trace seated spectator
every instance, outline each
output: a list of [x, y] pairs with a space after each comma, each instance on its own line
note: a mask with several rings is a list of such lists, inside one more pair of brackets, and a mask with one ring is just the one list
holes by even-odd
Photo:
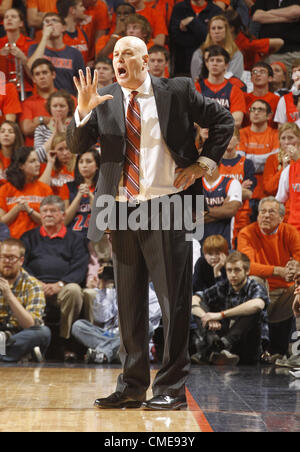
[[257, 183], [254, 173], [255, 173], [253, 162], [244, 156], [238, 155], [237, 150], [239, 147], [240, 137], [239, 130], [235, 128], [234, 134], [219, 164], [219, 173], [227, 177], [236, 179], [241, 183], [242, 189], [242, 205], [235, 216], [234, 225], [232, 247], [236, 248], [237, 235], [242, 228], [250, 223], [251, 212], [250, 201]]
[[13, 122], [9, 121], [4, 121], [0, 127], [0, 183], [1, 185], [6, 182], [6, 169], [10, 166], [12, 154], [24, 144], [23, 140], [23, 136], [17, 124]]
[[202, 350], [194, 357], [193, 362], [207, 362], [211, 364], [220, 365], [251, 364], [256, 364], [261, 356], [262, 348], [268, 341], [268, 331], [266, 319], [266, 309], [269, 303], [269, 298], [265, 287], [249, 277], [250, 262], [248, 257], [238, 251], [234, 251], [226, 258], [225, 265], [227, 279], [219, 281], [200, 295], [194, 294], [192, 304], [192, 313], [197, 323], [200, 336], [202, 340]]
[[[118, 354], [120, 346], [120, 337], [118, 325], [118, 314], [116, 290], [114, 286], [112, 267], [105, 267], [99, 276], [100, 280], [99, 287], [95, 289], [95, 296], [93, 302], [93, 323], [85, 320], [77, 320], [72, 327], [72, 335], [87, 348], [87, 352], [85, 356], [85, 363], [91, 363], [104, 364], [114, 362], [120, 362]], [[157, 297], [151, 282], [149, 285], [149, 346], [155, 330], [159, 326], [161, 318], [161, 312]], [[153, 359], [151, 355], [149, 359]]]
[[51, 340], [51, 333], [48, 327], [44, 326], [43, 319], [45, 304], [45, 299], [42, 287], [37, 279], [29, 275], [22, 267], [24, 261], [25, 249], [21, 241], [14, 239], [6, 239], [0, 245], [0, 271], [1, 275], [0, 282], [0, 334], [5, 335], [6, 343], [6, 353], [0, 355], [0, 361], [9, 362], [17, 362], [31, 352], [33, 358], [40, 362]]
[[243, 56], [234, 41], [231, 34], [230, 27], [225, 16], [219, 15], [211, 18], [208, 24], [208, 33], [205, 41], [199, 49], [194, 52], [191, 63], [191, 75], [194, 80], [198, 80], [203, 64], [203, 55], [205, 50], [212, 45], [217, 45], [223, 47], [228, 52], [230, 59], [227, 70], [234, 76], [241, 79], [244, 69]]
[[[269, 125], [276, 129], [277, 127], [273, 120], [279, 100], [279, 97], [270, 91], [270, 84], [273, 78], [273, 71], [271, 66], [262, 61], [255, 63], [251, 71], [251, 80], [253, 84], [253, 92], [245, 93], [246, 107], [248, 112], [253, 102], [260, 99], [265, 101], [269, 104], [271, 108], [272, 114], [269, 119]], [[248, 126], [250, 121], [249, 116], [245, 115], [243, 127]]]
[[45, 1], [33, 0], [29, 0], [26, 5], [27, 17], [27, 21], [28, 27], [32, 28], [34, 32], [35, 41], [39, 42], [42, 37], [43, 20], [46, 14], [50, 12], [57, 13], [56, 2], [58, 0], [49, 0]]
[[126, 20], [126, 24], [125, 33], [126, 36], [134, 36], [139, 38], [143, 40], [146, 44], [148, 48], [152, 47], [155, 43], [154, 39], [151, 38], [152, 33], [152, 29], [150, 24], [147, 18], [139, 14], [129, 15]]
[[15, 152], [11, 163], [6, 172], [7, 181], [0, 189], [0, 221], [8, 225], [10, 230], [11, 237], [15, 238], [19, 238], [24, 232], [34, 228], [40, 224], [40, 202], [46, 197], [53, 193], [49, 186], [38, 180], [40, 169], [40, 164], [36, 152], [31, 147], [21, 147]]
[[98, 89], [100, 89], [113, 83], [114, 83], [115, 79], [114, 69], [113, 68], [111, 59], [103, 56], [103, 57], [100, 56], [96, 59], [95, 64], [95, 69], [98, 73]]
[[229, 253], [227, 240], [220, 235], [211, 235], [204, 240], [202, 248], [202, 256], [195, 262], [193, 277], [193, 293], [198, 292], [202, 292], [216, 283], [217, 278], [225, 278], [226, 276], [224, 265], [227, 257]]
[[268, 317], [270, 332], [270, 345], [268, 350], [272, 355], [277, 354], [283, 355], [287, 354], [289, 342], [294, 326], [294, 321], [292, 309], [294, 287], [289, 267], [290, 267], [293, 261], [300, 261], [300, 237], [299, 233], [295, 227], [289, 224], [283, 222], [285, 212], [284, 205], [279, 202], [273, 197], [268, 197], [261, 200], [259, 204], [259, 210], [257, 221], [247, 226], [239, 233], [238, 240], [238, 250], [245, 254], [249, 257], [251, 263], [250, 268], [250, 274], [267, 281], [271, 303], [268, 309]]
[[243, 53], [244, 61], [244, 68], [246, 71], [250, 71], [255, 63], [265, 58], [269, 54], [277, 52], [284, 44], [284, 40], [279, 38], [264, 38], [258, 39], [250, 34], [249, 30], [243, 24], [240, 14], [234, 9], [228, 9], [223, 13], [230, 25], [230, 29], [234, 40], [239, 49]]
[[106, 34], [109, 29], [110, 25], [110, 20], [108, 11], [107, 2], [100, 0], [82, 0], [85, 8], [85, 18], [81, 22], [80, 27], [86, 34], [88, 39], [89, 47], [88, 61], [90, 62], [94, 60], [96, 55], [95, 50], [95, 44], [100, 37]]
[[5, 11], [3, 22], [6, 33], [6, 36], [0, 38], [0, 54], [5, 60], [5, 64], [6, 68], [5, 72], [7, 80], [11, 79], [10, 73], [13, 73], [17, 71], [16, 65], [16, 61], [21, 62], [24, 81], [24, 92], [32, 92], [32, 85], [31, 74], [27, 64], [29, 47], [36, 42], [22, 33], [25, 24], [23, 16], [20, 10], [13, 8], [11, 8]]
[[[263, 188], [266, 195], [271, 196], [275, 196], [278, 190], [279, 182], [283, 170], [288, 167], [291, 161], [291, 157], [290, 146], [300, 145], [300, 130], [295, 123], [285, 123], [280, 127], [278, 132], [280, 145], [278, 153], [271, 154], [266, 161], [263, 176]], [[287, 203], [285, 203], [286, 212], [287, 210]]]
[[[300, 148], [300, 130], [298, 126], [292, 123], [288, 123], [282, 126], [285, 132], [282, 139], [288, 143], [287, 148], [287, 153], [290, 163], [282, 172], [280, 176], [277, 194], [276, 193], [276, 198], [278, 201], [286, 204], [288, 201], [289, 210], [288, 223], [294, 225], [300, 233], [299, 208], [298, 208], [300, 188], [299, 182]], [[290, 127], [287, 126], [290, 124]]]
[[39, 180], [47, 184], [52, 188], [54, 194], [60, 196], [63, 194], [65, 184], [74, 180], [75, 155], [70, 152], [66, 144], [66, 132], [60, 132], [55, 134], [52, 140], [51, 148], [47, 154], [47, 164], [41, 164], [41, 175]]
[[76, 161], [75, 170], [75, 178], [73, 182], [68, 182], [65, 187], [69, 197], [64, 197], [67, 201], [67, 205], [65, 217], [65, 224], [76, 233], [81, 235], [81, 237], [87, 237], [87, 234], [92, 207], [93, 203], [96, 184], [98, 179], [100, 164], [100, 155], [98, 151], [94, 149], [89, 149], [78, 156]]
[[95, 41], [95, 53], [96, 57], [101, 56], [105, 56], [107, 57], [112, 55], [113, 49], [118, 39], [125, 36], [125, 22], [128, 16], [135, 13], [135, 7], [127, 3], [122, 3], [117, 5], [115, 9], [115, 13], [113, 17], [111, 26], [107, 34], [102, 35], [100, 38]]
[[4, 120], [8, 120], [16, 123], [17, 115], [22, 112], [22, 108], [17, 89], [14, 83], [7, 83], [2, 85], [3, 90], [1, 90], [0, 99], [0, 125]]
[[270, 87], [271, 91], [281, 97], [289, 92], [290, 82], [290, 78], [286, 67], [285, 64], [279, 61], [274, 61], [276, 62], [271, 63], [271, 65], [273, 72], [273, 79], [270, 85]]
[[51, 117], [45, 107], [48, 98], [56, 89], [54, 85], [54, 80], [56, 76], [56, 72], [52, 63], [47, 58], [36, 59], [31, 68], [32, 77], [34, 85], [35, 94], [27, 98], [22, 105], [22, 113], [19, 120], [21, 129], [25, 138], [25, 144], [28, 146], [33, 146], [34, 142], [34, 133], [35, 129], [38, 125], [49, 124]]
[[168, 63], [169, 65], [169, 52], [164, 46], [154, 45], [148, 49], [149, 58], [148, 65], [150, 74], [156, 77], [164, 77], [168, 78], [169, 76]]
[[274, 119], [274, 121], [280, 124], [283, 124], [287, 122], [295, 122], [300, 128], [300, 122], [299, 115], [300, 105], [298, 104], [300, 92], [300, 58], [293, 61], [292, 66], [292, 76], [293, 84], [291, 88], [290, 92], [281, 97], [278, 103]]
[[141, 15], [146, 18], [149, 23], [152, 30], [152, 34], [151, 37], [153, 41], [153, 44], [158, 44], [164, 46], [166, 42], [166, 40], [168, 33], [167, 25], [163, 16], [159, 12], [156, 8], [153, 8], [147, 4], [144, 0], [127, 0], [127, 3], [131, 4], [135, 9], [135, 13]]
[[80, 27], [81, 22], [85, 19], [85, 8], [82, 0], [57, 0], [56, 4], [59, 15], [64, 19], [65, 23], [65, 29], [63, 37], [63, 40], [66, 45], [76, 48], [81, 52], [85, 65], [87, 65], [89, 60], [89, 45], [87, 36], [84, 30], [83, 31]]
[[218, 45], [213, 45], [206, 49], [206, 64], [208, 71], [208, 78], [196, 82], [196, 88], [200, 93], [206, 97], [212, 98], [214, 99], [231, 112], [235, 122], [235, 126], [239, 128], [242, 124], [243, 119], [246, 108], [244, 96], [243, 92], [236, 86], [227, 81], [225, 77], [230, 59], [228, 52], [222, 47]]
[[46, 124], [42, 124], [37, 126], [34, 131], [34, 147], [41, 162], [47, 161], [47, 156], [52, 146], [52, 140], [55, 134], [59, 132], [65, 132], [68, 124], [73, 116], [75, 109], [75, 104], [71, 95], [66, 90], [57, 90], [50, 94], [45, 105], [46, 110], [50, 116], [50, 121]]
[[[170, 49], [172, 60], [172, 76], [181, 75], [189, 75], [193, 53], [203, 44], [206, 38], [208, 30], [208, 22], [212, 17], [222, 13], [222, 9], [212, 2], [207, 2], [204, 0], [197, 0], [192, 2], [191, 0], [185, 0], [175, 4], [173, 8], [169, 29], [170, 37]], [[198, 77], [201, 69], [197, 68], [195, 76]]]
[[[89, 254], [84, 241], [71, 230], [64, 227], [65, 208], [63, 200], [57, 196], [47, 196], [42, 202], [40, 210], [42, 226], [31, 230], [22, 235], [22, 240], [26, 248], [24, 268], [41, 282], [43, 287], [48, 310], [58, 305], [60, 309], [60, 350], [64, 359], [70, 351], [69, 339], [73, 322], [79, 318], [83, 307], [83, 318], [89, 319], [89, 307], [84, 305], [80, 286], [85, 280], [89, 258]], [[45, 321], [47, 325], [47, 314]]]
[[[147, 18], [139, 14], [130, 14], [125, 20], [124, 25], [125, 29], [124, 36], [134, 36], [139, 38], [143, 40], [146, 44], [148, 48], [152, 47], [155, 43], [154, 39], [151, 38], [152, 31], [151, 26]], [[105, 37], [99, 38], [102, 40], [96, 46], [96, 50], [99, 51], [98, 56], [106, 56], [112, 59], [113, 55], [112, 52], [111, 45], [113, 41], [106, 36], [106, 40]], [[118, 35], [118, 39], [122, 38]], [[105, 46], [102, 48], [103, 44]], [[113, 35], [110, 36], [113, 37]]]
[[208, 208], [208, 211], [204, 218], [204, 233], [201, 242], [202, 244], [207, 236], [221, 234], [227, 241], [230, 250], [232, 247], [232, 221], [236, 214], [242, 203], [242, 188], [240, 183], [238, 180], [220, 175], [218, 167], [213, 172], [211, 176], [207, 174], [202, 178], [204, 199]]
[[78, 95], [73, 81], [73, 76], [78, 76], [78, 70], [81, 69], [85, 71], [85, 66], [82, 55], [78, 49], [65, 45], [63, 39], [63, 34], [65, 26], [64, 21], [57, 13], [47, 13], [43, 19], [43, 34], [41, 39], [38, 44], [31, 45], [28, 53], [29, 57], [28, 64], [30, 68], [37, 59], [45, 57], [51, 61], [56, 70], [56, 76], [54, 82], [56, 89], [64, 89], [74, 96]]
[[240, 134], [239, 153], [252, 161], [254, 165], [255, 175], [257, 183], [250, 201], [254, 222], [257, 215], [257, 207], [258, 201], [264, 197], [263, 180], [263, 173], [266, 161], [269, 156], [278, 152], [279, 146], [278, 131], [269, 126], [269, 120], [272, 115], [271, 107], [265, 100], [256, 100], [251, 105], [249, 109], [250, 115], [250, 126], [240, 129]]

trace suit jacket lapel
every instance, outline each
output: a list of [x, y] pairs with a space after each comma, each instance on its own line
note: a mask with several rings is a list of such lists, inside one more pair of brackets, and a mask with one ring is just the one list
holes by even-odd
[[172, 93], [168, 90], [168, 86], [161, 80], [157, 78], [151, 76], [152, 85], [158, 113], [159, 122], [162, 134], [166, 141], [168, 125], [170, 109], [171, 105]]

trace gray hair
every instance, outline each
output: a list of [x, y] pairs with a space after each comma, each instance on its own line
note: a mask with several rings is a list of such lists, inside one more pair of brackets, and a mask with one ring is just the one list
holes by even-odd
[[57, 205], [62, 212], [64, 213], [65, 211], [65, 204], [61, 197], [56, 195], [49, 195], [42, 200], [40, 204], [40, 208], [46, 205]]
[[258, 211], [260, 211], [262, 206], [265, 202], [275, 202], [278, 206], [279, 204], [279, 212], [280, 216], [284, 217], [285, 213], [285, 208], [284, 204], [279, 201], [274, 197], [272, 196], [268, 196], [270, 197], [266, 197], [260, 200], [258, 207]]

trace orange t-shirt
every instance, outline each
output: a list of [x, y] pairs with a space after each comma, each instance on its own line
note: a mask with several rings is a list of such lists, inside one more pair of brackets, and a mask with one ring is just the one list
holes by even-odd
[[263, 172], [267, 158], [273, 153], [277, 152], [279, 145], [278, 131], [269, 127], [263, 132], [253, 132], [250, 126], [240, 129], [240, 142], [238, 148], [248, 158], [252, 160], [255, 170], [255, 175], [257, 179], [257, 185], [254, 190], [253, 194], [253, 198], [260, 199], [264, 197], [263, 180]]
[[[66, 198], [64, 188], [66, 183], [74, 180], [74, 171], [69, 171], [66, 166], [63, 166], [60, 171], [53, 169], [51, 173], [51, 187], [52, 189], [54, 194], [59, 196], [63, 199], [69, 199], [69, 195]], [[46, 167], [46, 163], [41, 163], [40, 168], [40, 174], [44, 174], [43, 173]]]
[[10, 164], [11, 162], [11, 158], [7, 157], [4, 156], [0, 149], [0, 185], [2, 185], [7, 182], [6, 179], [6, 170]]
[[270, 38], [254, 39], [252, 40], [248, 37], [242, 32], [240, 32], [235, 39], [235, 42], [239, 49], [243, 53], [244, 59], [244, 70], [250, 71], [255, 63], [259, 61], [267, 55], [269, 54], [270, 42]]
[[159, 14], [163, 16], [167, 25], [169, 25], [173, 9], [175, 2], [174, 0], [151, 0], [145, 2], [146, 5], [152, 8], [156, 8], [154, 9], [159, 12]]
[[[20, 123], [26, 119], [32, 120], [36, 117], [41, 116], [45, 116], [49, 117], [50, 115], [45, 107], [47, 101], [48, 100], [44, 98], [37, 94], [33, 94], [33, 95], [29, 97], [23, 102], [22, 107], [22, 113], [19, 119]], [[25, 146], [34, 146], [34, 138], [30, 136], [25, 136]]]
[[1, 95], [0, 93], [0, 125], [5, 119], [5, 115], [10, 114], [16, 114], [16, 115], [22, 112], [22, 108], [16, 86], [12, 83], [7, 83], [6, 86], [6, 95]]
[[64, 33], [63, 38], [64, 44], [69, 45], [67, 46], [73, 47], [80, 51], [84, 60], [84, 61], [86, 65], [89, 60], [88, 61], [89, 48], [87, 34], [78, 27], [77, 26], [76, 31], [74, 34], [70, 34], [67, 32]]
[[150, 6], [146, 5], [142, 10], [137, 10], [136, 13], [141, 15], [145, 17], [149, 22], [151, 26], [152, 30], [152, 38], [154, 38], [158, 35], [162, 34], [166, 36], [168, 35], [168, 31], [165, 19], [164, 19], [163, 15], [160, 14], [160, 12]]
[[260, 229], [256, 221], [241, 230], [238, 237], [238, 250], [247, 255], [250, 260], [250, 274], [255, 275], [267, 280], [271, 290], [279, 288], [285, 288], [291, 286], [294, 282], [287, 282], [280, 277], [273, 276], [273, 271], [275, 266], [284, 267], [291, 257], [300, 262], [300, 234], [294, 226], [286, 223], [281, 223], [275, 233], [268, 235], [263, 234]]
[[90, 60], [94, 59], [95, 55], [95, 38], [97, 30], [102, 30], [106, 31], [110, 28], [110, 23], [107, 6], [105, 2], [101, 0], [98, 0], [95, 6], [89, 8], [85, 10], [86, 20], [82, 23], [81, 27], [85, 32], [87, 36], [88, 40], [89, 48], [88, 59]]
[[[10, 211], [13, 207], [17, 205], [20, 198], [25, 198], [29, 206], [35, 210], [39, 211], [41, 200], [46, 197], [53, 194], [52, 189], [47, 185], [39, 181], [36, 181], [31, 183], [26, 184], [22, 190], [19, 190], [9, 182], [6, 182], [0, 189], [0, 208], [6, 213]], [[32, 219], [30, 215], [24, 211], [20, 211], [14, 221], [8, 225], [11, 237], [16, 238], [20, 238], [23, 233], [38, 226]]]
[[[255, 96], [252, 92], [250, 93], [244, 93], [245, 97], [247, 112], [248, 112], [251, 105], [254, 101], [261, 99], [265, 100], [270, 106], [272, 111], [272, 116], [269, 121], [269, 125], [273, 128], [277, 129], [277, 125], [278, 124], [273, 121], [276, 110], [280, 97], [271, 92], [269, 92], [264, 96]], [[249, 114], [248, 114], [244, 116], [243, 128], [244, 127], [250, 124], [249, 118]]]

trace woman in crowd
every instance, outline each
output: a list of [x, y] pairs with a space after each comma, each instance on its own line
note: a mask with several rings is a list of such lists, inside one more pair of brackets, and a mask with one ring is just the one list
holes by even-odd
[[87, 150], [77, 157], [74, 174], [75, 174], [74, 181], [67, 183], [63, 188], [68, 191], [68, 194], [63, 193], [63, 199], [68, 199], [65, 220], [65, 224], [72, 228], [75, 232], [79, 233], [86, 237], [88, 229], [89, 222], [96, 184], [98, 179], [100, 164], [100, 155], [98, 151], [92, 148]]
[[43, 163], [41, 165], [41, 176], [39, 180], [51, 186], [53, 193], [59, 196], [63, 196], [61, 192], [63, 185], [74, 180], [75, 155], [70, 152], [66, 144], [66, 137], [65, 132], [59, 132], [52, 138], [52, 148], [47, 153], [47, 164]]
[[52, 194], [52, 190], [49, 186], [38, 180], [40, 172], [40, 164], [36, 152], [31, 147], [22, 147], [14, 153], [11, 164], [6, 171], [7, 181], [0, 189], [0, 221], [8, 225], [11, 237], [16, 238], [20, 238], [23, 233], [39, 225], [40, 221], [39, 206], [43, 198]]
[[264, 191], [267, 196], [275, 196], [277, 192], [280, 178], [282, 171], [290, 164], [291, 158], [291, 146], [295, 146], [300, 145], [300, 130], [295, 123], [284, 123], [279, 129], [279, 139], [280, 145], [279, 152], [269, 156], [266, 162], [263, 175], [263, 185]]
[[43, 124], [38, 126], [35, 130], [34, 135], [34, 147], [37, 153], [40, 162], [45, 162], [47, 159], [47, 154], [52, 148], [52, 139], [57, 132], [65, 132], [66, 128], [74, 114], [75, 108], [75, 103], [72, 96], [66, 90], [57, 90], [50, 95], [46, 104], [46, 109], [51, 116], [51, 119], [48, 125]]
[[202, 46], [194, 52], [191, 63], [191, 75], [194, 82], [198, 79], [202, 69], [204, 52], [206, 48], [212, 45], [221, 45], [229, 54], [231, 59], [228, 68], [228, 72], [231, 72], [234, 77], [241, 78], [244, 70], [244, 63], [242, 54], [235, 43], [231, 34], [229, 23], [225, 17], [220, 15], [211, 18], [208, 25], [208, 31], [206, 39]]
[[289, 159], [289, 164], [281, 171], [276, 198], [279, 201], [283, 203], [288, 207], [287, 212], [285, 217], [288, 223], [294, 225], [300, 232], [300, 218], [299, 214], [300, 210], [300, 173], [299, 169], [300, 163], [300, 130], [296, 123], [284, 123], [280, 129], [280, 147], [283, 148], [287, 159]]
[[6, 182], [6, 170], [10, 164], [11, 160], [12, 154], [24, 144], [23, 136], [18, 125], [11, 121], [5, 120], [0, 127], [0, 183], [1, 185]]
[[271, 66], [273, 70], [273, 79], [270, 85], [270, 90], [281, 97], [289, 92], [289, 88], [291, 84], [291, 81], [288, 72], [287, 68], [284, 63], [280, 62], [282, 61], [279, 61], [271, 63]]

